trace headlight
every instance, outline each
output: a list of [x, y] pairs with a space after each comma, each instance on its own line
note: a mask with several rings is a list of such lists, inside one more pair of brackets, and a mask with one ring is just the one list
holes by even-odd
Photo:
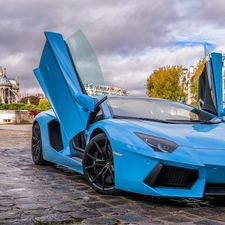
[[154, 151], [159, 152], [161, 152], [172, 153], [178, 146], [175, 142], [153, 136], [140, 133], [135, 132], [135, 134], [151, 147]]

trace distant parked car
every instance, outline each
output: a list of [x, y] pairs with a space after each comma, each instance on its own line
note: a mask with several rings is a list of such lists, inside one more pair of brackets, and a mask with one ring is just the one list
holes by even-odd
[[42, 111], [36, 110], [29, 110], [29, 114], [30, 116], [34, 116], [34, 117], [39, 113]]

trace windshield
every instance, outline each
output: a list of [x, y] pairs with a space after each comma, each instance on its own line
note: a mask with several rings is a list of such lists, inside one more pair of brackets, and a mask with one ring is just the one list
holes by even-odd
[[[100, 66], [96, 56], [91, 46], [85, 36], [80, 29], [66, 40], [67, 47], [74, 65], [76, 71], [78, 75], [81, 85], [85, 88], [88, 95], [102, 95], [102, 90], [104, 86], [104, 82]], [[95, 90], [94, 94], [92, 92]]]
[[114, 118], [133, 118], [150, 120], [174, 122], [182, 123], [183, 122], [209, 122], [211, 123], [216, 122], [220, 122], [220, 119], [208, 113], [188, 105], [183, 104], [178, 102], [168, 101], [170, 100], [143, 98], [126, 98], [110, 97], [108, 101], [113, 112]]

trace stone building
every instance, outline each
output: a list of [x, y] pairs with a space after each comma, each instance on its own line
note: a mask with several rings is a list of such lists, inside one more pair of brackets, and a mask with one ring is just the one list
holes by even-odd
[[0, 124], [15, 124], [32, 123], [33, 119], [34, 119], [34, 115], [33, 115], [27, 110], [0, 110]]
[[3, 103], [7, 104], [14, 103], [18, 102], [20, 100], [21, 96], [19, 92], [19, 81], [17, 78], [13, 79], [8, 78], [6, 75], [6, 70], [4, 67], [4, 72], [1, 66], [0, 67], [0, 102]]
[[194, 66], [190, 66], [189, 68], [183, 68], [183, 73], [182, 73], [180, 81], [182, 86], [183, 86], [185, 94], [186, 94], [186, 98], [185, 102], [186, 104], [190, 104], [194, 101], [193, 96], [193, 94], [191, 92], [191, 78], [193, 77], [194, 73], [194, 68], [195, 70]]
[[93, 83], [89, 84], [85, 84], [84, 86], [86, 90], [88, 95], [94, 96], [99, 95], [111, 95], [124, 96], [128, 96], [129, 94], [129, 92], [119, 87], [112, 86], [106, 85], [91, 84]]

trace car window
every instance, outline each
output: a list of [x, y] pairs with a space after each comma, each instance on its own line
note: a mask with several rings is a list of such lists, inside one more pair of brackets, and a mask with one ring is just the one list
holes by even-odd
[[94, 86], [104, 85], [104, 82], [101, 69], [98, 61], [94, 51], [85, 36], [82, 32], [80, 29], [66, 40], [67, 47], [69, 51], [72, 61], [81, 83], [83, 87], [87, 87], [91, 85]]

